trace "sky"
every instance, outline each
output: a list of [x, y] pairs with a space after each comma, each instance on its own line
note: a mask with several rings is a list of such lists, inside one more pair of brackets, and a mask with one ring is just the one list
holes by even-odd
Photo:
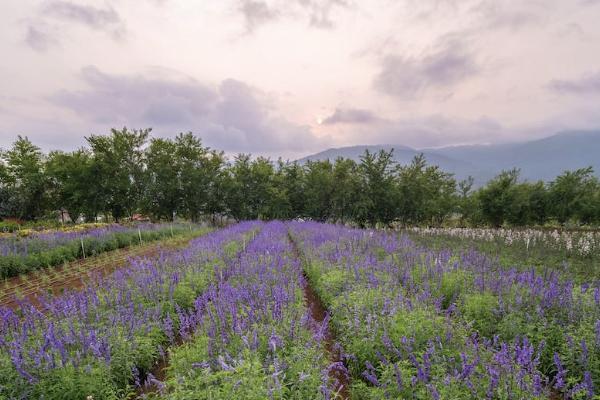
[[85, 136], [109, 133], [111, 128], [152, 128], [154, 137], [174, 137], [177, 133], [191, 131], [201, 137], [205, 145], [231, 153], [244, 152], [275, 157], [296, 158], [331, 147], [364, 144], [395, 144], [419, 148], [451, 145], [521, 141], [544, 137], [565, 130], [600, 129], [600, 0], [155, 0], [2, 0], [0, 4], [0, 148], [8, 148], [18, 135], [26, 135], [44, 150], [72, 150], [85, 145]]

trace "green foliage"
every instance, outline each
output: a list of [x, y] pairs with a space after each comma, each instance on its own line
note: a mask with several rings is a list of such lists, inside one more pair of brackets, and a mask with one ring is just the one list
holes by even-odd
[[151, 129], [129, 131], [126, 127], [121, 130], [112, 129], [110, 136], [93, 135], [86, 138], [94, 155], [93, 159], [92, 172], [94, 179], [95, 192], [98, 194], [100, 210], [110, 211], [113, 218], [118, 222], [121, 218], [132, 215], [139, 205], [144, 185], [144, 169], [143, 165], [144, 153], [143, 148], [149, 136]]
[[[9, 255], [0, 257], [0, 278], [7, 278], [35, 270], [63, 264], [64, 263], [118, 249], [140, 244], [140, 234], [143, 243], [166, 238], [176, 235], [187, 234], [191, 232], [186, 227], [178, 227], [174, 228], [167, 228], [150, 231], [130, 232], [116, 232], [100, 237], [88, 237], [83, 240], [83, 250], [79, 238], [61, 246], [39, 252], [31, 252], [26, 255]], [[200, 230], [195, 230], [191, 233], [197, 234]]]
[[456, 197], [456, 183], [451, 174], [442, 172], [437, 166], [428, 166], [422, 154], [415, 157], [410, 165], [400, 167], [398, 176], [400, 196], [399, 204], [402, 221], [407, 224], [418, 224], [427, 223], [440, 224], [455, 209]]
[[462, 293], [466, 292], [473, 285], [473, 277], [472, 273], [457, 268], [456, 270], [444, 273], [442, 277], [439, 289], [439, 295], [443, 297], [442, 306], [446, 310], [452, 303], [456, 303]]
[[358, 162], [348, 159], [309, 161], [303, 164], [239, 154], [229, 163], [223, 153], [203, 146], [202, 141], [191, 133], [181, 133], [175, 139], [153, 138], [147, 146], [151, 129], [131, 130], [111, 130], [110, 135], [93, 135], [86, 138], [90, 148], [69, 152], [53, 151], [47, 157], [26, 138], [19, 137], [10, 150], [0, 153], [0, 218], [12, 217], [33, 221], [65, 209], [74, 220], [83, 215], [90, 222], [101, 216], [118, 220], [142, 212], [157, 220], [171, 220], [176, 216], [198, 221], [204, 219], [217, 223], [227, 216], [238, 220], [307, 218], [315, 220], [355, 224], [361, 226], [414, 225], [529, 226], [555, 222], [592, 225], [600, 223], [600, 184], [591, 167], [565, 172], [551, 182], [519, 182], [519, 170], [504, 171], [477, 190], [473, 190], [474, 179], [470, 178], [457, 183], [453, 176], [426, 162], [423, 155], [416, 156], [409, 165], [396, 166], [392, 151], [366, 152]]
[[497, 329], [497, 324], [499, 320], [498, 313], [498, 298], [494, 295], [485, 291], [484, 293], [472, 293], [464, 296], [464, 301], [460, 308], [467, 322], [471, 323], [474, 329], [481, 335], [489, 338], [493, 336]]
[[48, 184], [44, 169], [44, 158], [40, 149], [31, 143], [27, 137], [18, 136], [11, 149], [0, 154], [0, 187], [3, 191], [2, 196], [6, 198], [0, 211], [6, 216], [10, 215], [22, 219], [36, 219], [42, 217], [47, 203], [47, 188]]

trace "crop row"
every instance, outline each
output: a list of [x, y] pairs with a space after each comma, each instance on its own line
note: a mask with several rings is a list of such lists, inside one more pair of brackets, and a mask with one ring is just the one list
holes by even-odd
[[44, 314], [24, 303], [18, 313], [6, 308], [0, 309], [0, 398], [80, 399], [90, 395], [95, 399], [125, 398], [134, 391], [135, 378], [144, 379], [168, 344], [170, 329], [180, 330], [180, 313], [193, 305], [196, 298], [209, 287], [224, 266], [233, 260], [257, 225], [252, 223], [241, 224], [194, 239], [186, 250], [162, 254], [155, 259], [134, 259], [128, 268], [119, 270], [109, 277], [100, 280], [83, 291], [69, 293], [47, 301]]
[[430, 236], [448, 236], [471, 240], [476, 240], [492, 242], [498, 242], [503, 245], [508, 246], [521, 246], [527, 249], [538, 247], [562, 251], [568, 255], [575, 255], [583, 257], [590, 256], [600, 253], [600, 232], [596, 231], [566, 231], [550, 230], [528, 229], [515, 229], [467, 228], [429, 228], [413, 227], [408, 230], [419, 235]]
[[357, 399], [405, 398], [411, 399], [540, 399], [562, 393], [568, 398], [592, 398], [600, 382], [600, 289], [597, 284], [576, 285], [556, 272], [538, 273], [534, 271], [502, 268], [485, 255], [474, 251], [452, 252], [448, 250], [434, 251], [416, 245], [405, 236], [312, 223], [294, 223], [291, 228], [293, 236], [304, 252], [306, 271], [310, 282], [332, 312], [332, 322], [352, 377], [351, 395]]
[[328, 361], [321, 347], [322, 333], [310, 331], [310, 318], [304, 301], [302, 287], [303, 276], [300, 261], [294, 254], [287, 236], [287, 227], [282, 222], [273, 222], [265, 225], [259, 234], [235, 262], [225, 267], [219, 280], [198, 297], [190, 311], [180, 316], [180, 335], [190, 340], [170, 353], [170, 367], [166, 386], [162, 390], [171, 399], [246, 399], [250, 400], [269, 399], [315, 399], [330, 398], [332, 384], [327, 373]]
[[24, 237], [16, 235], [0, 238], [0, 279], [14, 276], [37, 269], [57, 265], [109, 251], [185, 233], [190, 231], [192, 227], [188, 225], [145, 224], [135, 227], [127, 227], [115, 225], [83, 231], [42, 233]]
[[[288, 228], [283, 222], [244, 223], [197, 238], [184, 250], [162, 255], [155, 260], [139, 259], [81, 292], [72, 292], [48, 301], [43, 314], [27, 304], [17, 313], [5, 308], [0, 313], [0, 398], [95, 399], [127, 398], [134, 395], [176, 399], [327, 399], [336, 397], [334, 379], [329, 368], [344, 368], [338, 365], [331, 366], [323, 342], [328, 325], [315, 323], [306, 305], [303, 290], [305, 282], [301, 263], [287, 236]], [[165, 377], [156, 366], [160, 359], [170, 362]]]
[[[47, 301], [44, 314], [25, 304], [19, 312], [0, 309], [0, 398], [99, 399], [130, 398], [135, 395], [174, 399], [340, 399], [348, 395], [355, 399], [544, 399], [561, 394], [570, 399], [593, 399], [600, 380], [600, 284], [576, 284], [558, 271], [505, 268], [478, 251], [433, 250], [416, 245], [408, 236], [309, 222], [246, 222], [194, 239], [188, 248], [151, 259], [140, 259], [80, 292], [72, 292]], [[321, 325], [315, 324], [307, 304], [305, 276], [331, 314], [331, 324], [345, 363], [331, 363], [326, 334], [328, 319]], [[350, 389], [336, 394], [338, 375], [349, 374]], [[168, 360], [168, 367], [156, 369], [158, 360]]]

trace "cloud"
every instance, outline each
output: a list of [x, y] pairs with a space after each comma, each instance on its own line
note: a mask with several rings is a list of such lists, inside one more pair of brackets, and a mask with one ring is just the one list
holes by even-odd
[[52, 102], [70, 109], [94, 122], [101, 123], [113, 122], [118, 125], [128, 120], [136, 124], [144, 122], [151, 123], [166, 123], [170, 121], [183, 124], [188, 122], [198, 115], [202, 115], [208, 112], [207, 105], [212, 103], [216, 95], [210, 88], [188, 78], [179, 76], [171, 76], [167, 77], [159, 76], [129, 75], [125, 76], [105, 74], [94, 66], [88, 66], [81, 70], [80, 77], [88, 85], [89, 89], [79, 91], [71, 90], [62, 90], [49, 97]]
[[514, 31], [534, 25], [538, 25], [542, 23], [547, 13], [551, 11], [554, 7], [549, 1], [536, 3], [536, 2], [509, 3], [496, 0], [484, 0], [470, 10], [481, 18], [482, 26], [482, 30], [497, 30], [504, 29]]
[[336, 9], [349, 7], [351, 5], [345, 0], [284, 0], [269, 2], [265, 0], [238, 0], [238, 10], [241, 14], [244, 20], [246, 33], [252, 33], [263, 25], [273, 22], [284, 17], [298, 19], [307, 19], [309, 26], [320, 29], [332, 29], [335, 25], [332, 14]]
[[390, 54], [383, 57], [380, 71], [376, 76], [374, 82], [375, 89], [390, 96], [405, 99], [410, 99], [420, 96], [426, 89], [448, 88], [479, 73], [479, 67], [473, 54], [463, 45], [456, 41], [452, 40], [436, 50], [420, 57], [408, 57], [396, 54]]
[[351, 124], [366, 124], [376, 122], [380, 120], [375, 114], [368, 110], [359, 109], [351, 108], [336, 108], [334, 112], [329, 116], [322, 120], [322, 125], [333, 125], [342, 123]]
[[599, 71], [585, 75], [577, 79], [567, 80], [553, 80], [547, 85], [550, 89], [558, 93], [577, 95], [593, 95], [600, 94], [600, 71]]
[[48, 98], [53, 104], [70, 110], [90, 126], [110, 127], [114, 126], [153, 127], [155, 132], [165, 132], [171, 134], [181, 131], [192, 131], [199, 135], [211, 146], [233, 152], [256, 152], [303, 151], [318, 148], [320, 140], [314, 136], [308, 127], [297, 125], [277, 115], [267, 95], [261, 91], [237, 80], [227, 79], [215, 87], [201, 83], [184, 75], [167, 70], [154, 70], [150, 73], [134, 75], [114, 75], [103, 72], [92, 65], [82, 69], [80, 76], [88, 88], [81, 90], [61, 90]]
[[298, 0], [299, 4], [308, 11], [309, 24], [315, 28], [326, 29], [330, 29], [334, 27], [334, 22], [331, 15], [335, 8], [344, 8], [349, 7], [349, 3], [343, 0]]
[[431, 114], [408, 118], [396, 118], [392, 119], [380, 118], [370, 119], [368, 123], [359, 123], [352, 125], [351, 129], [345, 126], [328, 125], [332, 129], [337, 130], [339, 135], [343, 137], [343, 142], [357, 144], [388, 144], [410, 146], [416, 148], [444, 146], [448, 145], [481, 143], [481, 138], [491, 138], [498, 142], [517, 139], [518, 132], [509, 131], [494, 119], [484, 116], [477, 119], [468, 119], [452, 117], [441, 114]]
[[111, 7], [101, 8], [64, 1], [54, 1], [47, 4], [43, 10], [43, 14], [60, 20], [82, 24], [92, 29], [100, 31], [104, 31], [110, 34], [116, 39], [120, 39], [124, 36], [125, 30], [124, 23], [119, 14]]
[[25, 43], [34, 50], [41, 52], [48, 50], [52, 46], [58, 44], [58, 42], [52, 35], [41, 29], [35, 26], [31, 25], [28, 28], [25, 38]]
[[271, 8], [265, 1], [257, 0], [240, 0], [239, 9], [244, 18], [247, 33], [252, 33], [258, 27], [266, 23], [277, 19], [280, 15], [279, 11]]
[[481, 143], [481, 137], [492, 138], [498, 141], [505, 139], [504, 135], [509, 135], [499, 123], [486, 117], [474, 120], [448, 117], [440, 114], [433, 114], [428, 116], [388, 121], [371, 134], [380, 142], [405, 145], [416, 147], [437, 147], [449, 145]]

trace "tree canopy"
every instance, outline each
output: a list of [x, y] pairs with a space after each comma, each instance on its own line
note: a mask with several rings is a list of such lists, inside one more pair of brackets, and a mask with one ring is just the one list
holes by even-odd
[[439, 225], [452, 221], [459, 224], [496, 226], [509, 225], [515, 226], [542, 225], [549, 221], [594, 224], [600, 223], [600, 183], [591, 168], [566, 171], [551, 182], [528, 182], [519, 180], [519, 170], [503, 171], [482, 187], [474, 190], [472, 177], [458, 183], [452, 175], [427, 162], [423, 155], [416, 156], [408, 165], [398, 165], [394, 160], [393, 151], [365, 152], [359, 161], [341, 158], [334, 160], [310, 161], [304, 164], [240, 154], [228, 160], [224, 153], [205, 147], [200, 139], [191, 133], [182, 133], [174, 138], [150, 138], [151, 130], [114, 129], [107, 135], [92, 135], [86, 139], [89, 147], [70, 152], [53, 151], [46, 155], [25, 137], [19, 136], [10, 149], [0, 152], [0, 216], [29, 220], [43, 218], [58, 210], [66, 210], [71, 216], [94, 220], [102, 214], [118, 221], [142, 212], [156, 220], [171, 220], [177, 216], [195, 221], [225, 217], [237, 220], [306, 218], [367, 226], [395, 224], [414, 225]]

